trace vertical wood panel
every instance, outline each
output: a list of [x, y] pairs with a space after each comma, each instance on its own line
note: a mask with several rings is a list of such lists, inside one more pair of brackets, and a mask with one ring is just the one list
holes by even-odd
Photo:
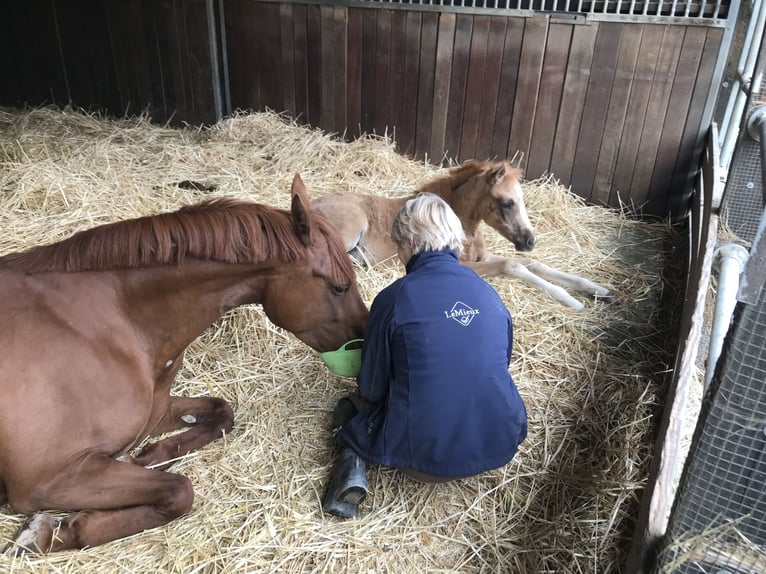
[[388, 112], [389, 108], [390, 86], [391, 32], [392, 22], [392, 10], [377, 10], [378, 14], [376, 39], [375, 76], [375, 107], [373, 111], [374, 125], [374, 131], [381, 135], [385, 133], [389, 122]]
[[[307, 36], [306, 40], [307, 52], [307, 100], [308, 104], [307, 123], [313, 126], [321, 126], [320, 122], [322, 99], [322, 80], [323, 74], [321, 52], [321, 17], [320, 6], [310, 5], [307, 8]], [[262, 80], [267, 81], [267, 77]]]
[[346, 8], [335, 5], [333, 9], [333, 34], [335, 41], [334, 75], [333, 80], [335, 105], [334, 130], [339, 134], [343, 134], [348, 124], [347, 111], [347, 58], [348, 48]]
[[404, 154], [410, 155], [415, 153], [415, 143], [417, 119], [418, 95], [418, 82], [421, 34], [421, 12], [408, 11], [406, 19], [406, 30], [404, 52], [404, 84], [401, 96], [402, 104], [401, 115], [397, 127], [399, 151]]
[[348, 24], [347, 41], [347, 74], [346, 79], [347, 101], [347, 125], [349, 136], [361, 136], [362, 100], [362, 65], [363, 37], [363, 9], [349, 8], [347, 19]]
[[261, 27], [264, 20], [263, 4], [251, 4], [243, 2], [242, 6], [241, 20], [233, 25], [241, 29], [240, 38], [241, 42], [238, 47], [243, 51], [237, 54], [241, 61], [241, 80], [244, 85], [242, 107], [247, 109], [262, 110], [263, 100], [261, 93], [261, 87], [266, 71], [263, 65], [264, 55], [263, 36], [261, 32]]
[[295, 43], [293, 29], [293, 23], [295, 18], [293, 8], [295, 4], [279, 3], [280, 31], [280, 50], [283, 81], [283, 93], [284, 99], [282, 108], [292, 115], [296, 116], [296, 81], [295, 58], [294, 49]]
[[649, 98], [651, 92], [652, 82], [663, 35], [663, 27], [659, 26], [644, 25], [640, 50], [627, 110], [626, 118], [623, 128], [623, 137], [620, 144], [613, 180], [614, 192], [619, 192], [623, 202], [628, 202], [633, 173], [633, 167], [636, 160]]
[[524, 18], [508, 18], [505, 37], [499, 86], [498, 91], [498, 102], [495, 117], [495, 125], [492, 133], [491, 156], [501, 158], [512, 157], [516, 150], [509, 150], [510, 130], [516, 96], [516, 89], [519, 73], [522, 41], [524, 32]]
[[705, 104], [710, 91], [717, 88], [710, 86], [723, 36], [723, 30], [718, 28], [708, 29], [689, 109], [672, 181], [670, 185], [664, 192], [666, 199], [666, 205], [663, 212], [675, 213], [683, 207], [683, 203], [689, 198], [690, 185], [693, 180], [692, 163], [698, 159], [704, 148], [704, 136], [700, 137], [700, 125]]
[[[502, 69], [507, 18], [499, 17], [491, 17], [488, 35], [481, 105], [481, 113], [478, 120], [476, 150], [474, 155], [476, 159], [483, 160], [490, 159], [492, 154], [492, 144], [493, 130], [496, 120], [496, 111], [500, 107], [499, 94], [499, 87]], [[507, 96], [503, 95], [503, 99]]]
[[543, 16], [526, 19], [519, 70], [508, 148], [509, 154], [515, 155], [518, 151], [523, 157], [520, 163], [525, 166], [528, 157], [538, 95], [539, 84], [544, 56], [547, 33], [547, 21]]
[[615, 75], [621, 35], [623, 25], [606, 23], [600, 23], [595, 43], [594, 56], [583, 112], [577, 148], [570, 182], [575, 193], [584, 196], [589, 196], [593, 186], [601, 142], [609, 104], [611, 89]]
[[460, 138], [463, 125], [463, 116], [465, 107], [468, 67], [474, 16], [466, 14], [457, 14], [456, 21], [451, 72], [445, 136], [444, 151], [449, 158], [460, 158]]
[[377, 20], [378, 10], [366, 9], [363, 15], [363, 37], [362, 62], [362, 131], [367, 133], [374, 132], [374, 113], [376, 101], [376, 73], [375, 69], [377, 36]]
[[[115, 79], [120, 98], [120, 109], [122, 113], [127, 114], [138, 113], [151, 99], [151, 81], [146, 46], [142, 39], [143, 19], [140, 2], [136, 0], [126, 2], [114, 3], [108, 13], [108, 25], [110, 34], [112, 51], [115, 60], [116, 74]], [[236, 2], [235, 8], [240, 5]]]
[[433, 114], [436, 65], [438, 35], [440, 15], [432, 12], [422, 13], [419, 68], [415, 146], [415, 153], [417, 158], [424, 158], [429, 155]]
[[320, 36], [321, 56], [321, 82], [320, 86], [321, 100], [319, 124], [326, 132], [333, 132], [337, 130], [335, 123], [336, 112], [335, 87], [335, 62], [339, 52], [336, 42], [334, 26], [333, 6], [320, 5], [320, 26], [321, 32]]
[[437, 163], [441, 162], [445, 147], [445, 137], [447, 125], [447, 107], [449, 99], [453, 48], [456, 20], [453, 13], [441, 13], [439, 20], [434, 89], [432, 122], [429, 151], [430, 156], [432, 161]]
[[265, 35], [267, 79], [265, 92], [266, 96], [265, 105], [278, 112], [284, 111], [283, 71], [281, 65], [280, 51], [281, 41], [280, 35], [281, 29], [279, 22], [280, 14], [280, 3], [266, 3], [266, 23], [267, 31]]
[[224, 20], [226, 31], [226, 49], [230, 56], [228, 60], [228, 66], [230, 78], [230, 86], [229, 90], [232, 105], [234, 109], [247, 107], [246, 90], [246, 84], [243, 80], [244, 76], [243, 64], [244, 58], [238, 56], [245, 51], [244, 17], [242, 6], [242, 0], [227, 0], [224, 11]]
[[665, 207], [666, 192], [668, 188], [668, 184], [673, 178], [673, 171], [679, 151], [685, 122], [699, 68], [707, 31], [701, 28], [689, 27], [684, 30], [683, 44], [674, 76], [672, 90], [667, 107], [668, 111], [661, 131], [659, 144], [654, 163], [651, 167], [653, 171], [648, 193], [649, 198], [648, 211], [661, 214]]
[[184, 31], [187, 48], [186, 57], [189, 63], [188, 84], [186, 88], [191, 95], [192, 111], [186, 120], [194, 122], [214, 123], [218, 118], [215, 100], [213, 70], [211, 59], [211, 41], [207, 11], [205, 0], [200, 0], [196, 2], [184, 2]]
[[[0, 20], [0, 30], [3, 40], [3, 48], [0, 52], [2, 102], [6, 105], [23, 105], [64, 104], [70, 101], [65, 70], [60, 64], [60, 56], [56, 36], [56, 23], [54, 5], [49, 1], [31, 0], [26, 2], [6, 2], [3, 6], [3, 16]], [[30, 42], [28, 31], [34, 29], [36, 34], [34, 41]]]
[[293, 39], [294, 69], [295, 101], [295, 110], [296, 116], [300, 122], [307, 122], [309, 110], [308, 97], [308, 56], [307, 33], [307, 5], [294, 4], [292, 21]]
[[94, 14], [86, 12], [87, 16], [79, 14], [84, 8], [79, 0], [70, 7], [59, 5], [53, 1], [54, 12], [57, 23], [56, 32], [58, 36], [61, 60], [66, 71], [69, 99], [81, 106], [87, 108], [94, 98], [92, 91], [95, 86], [95, 77], [91, 74], [90, 64], [91, 54], [93, 47], [86, 32], [88, 17], [92, 20]]
[[549, 27], [548, 37], [540, 82], [539, 95], [536, 110], [526, 170], [527, 178], [538, 178], [549, 170], [557, 124], [566, 75], [570, 44], [573, 31], [573, 26], [569, 24], [554, 24]]
[[594, 45], [599, 27], [597, 22], [583, 26], [574, 26], [561, 104], [559, 112], [551, 157], [550, 172], [557, 178], [566, 182], [570, 180], [576, 152], [580, 127], [594, 53]]
[[388, 117], [389, 135], [394, 138], [399, 149], [400, 129], [402, 125], [402, 118], [404, 101], [405, 77], [404, 73], [405, 57], [406, 21], [407, 11], [395, 10], [392, 15], [391, 35], [390, 69], [387, 100], [388, 98]]
[[624, 133], [626, 138], [633, 135], [623, 130], [630, 95], [642, 36], [642, 29], [639, 25], [623, 28], [617, 66], [617, 70], [613, 84], [596, 171], [593, 187], [590, 196], [590, 200], [597, 204], [614, 205], [612, 201], [620, 201], [613, 189], [613, 177], [621, 139]]
[[[631, 184], [630, 196], [632, 203], [644, 205], [649, 197], [649, 188], [666, 114], [683, 41], [685, 27], [677, 26], [665, 26], [664, 35], [655, 70], [647, 110], [636, 159], [634, 166], [634, 173]], [[671, 113], [680, 113], [679, 109]]]
[[480, 120], [484, 112], [483, 107], [483, 95], [488, 56], [487, 49], [490, 27], [490, 17], [476, 15], [473, 20], [473, 29], [471, 41], [466, 84], [464, 111], [462, 115], [462, 127], [459, 147], [461, 160], [476, 159], [476, 152]]
[[[186, 56], [189, 48], [186, 34], [183, 7], [177, 8], [174, 2], [163, 2], [145, 3], [145, 8], [151, 13], [152, 23], [147, 29], [149, 35], [150, 49], [158, 56], [159, 64], [153, 71], [153, 100], [162, 102], [168, 114], [174, 111], [181, 118], [189, 118], [193, 112], [194, 104], [192, 96], [186, 88], [191, 82], [191, 68], [189, 60]], [[159, 31], [164, 30], [164, 35]]]

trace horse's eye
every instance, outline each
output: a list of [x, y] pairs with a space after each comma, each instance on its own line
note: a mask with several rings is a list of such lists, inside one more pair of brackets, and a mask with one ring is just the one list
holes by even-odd
[[333, 294], [337, 295], [341, 295], [347, 292], [350, 288], [350, 283], [346, 283], [346, 284], [339, 285], [335, 284], [331, 285], [331, 290]]
[[516, 203], [512, 200], [504, 200], [506, 201], [501, 201], [500, 205], [502, 210], [510, 210], [514, 208]]

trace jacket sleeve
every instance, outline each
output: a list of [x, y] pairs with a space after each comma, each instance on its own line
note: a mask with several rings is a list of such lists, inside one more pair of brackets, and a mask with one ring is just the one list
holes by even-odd
[[391, 337], [393, 326], [393, 300], [390, 296], [390, 292], [383, 291], [376, 299], [371, 307], [369, 319], [365, 331], [365, 337], [362, 353], [362, 362], [360, 372], [357, 378], [357, 385], [360, 394], [371, 403], [378, 403], [384, 401], [388, 393], [392, 374]]
[[508, 327], [508, 338], [507, 359], [507, 363], [509, 367], [510, 365], [512, 355], [513, 343], [513, 324], [511, 316], [509, 312], [507, 317]]

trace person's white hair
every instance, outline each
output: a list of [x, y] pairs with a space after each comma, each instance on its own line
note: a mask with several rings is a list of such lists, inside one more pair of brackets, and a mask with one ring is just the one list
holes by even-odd
[[422, 193], [407, 201], [398, 213], [393, 222], [391, 234], [392, 239], [397, 245], [410, 247], [413, 254], [431, 250], [438, 250], [448, 247], [455, 250], [458, 254], [462, 253], [465, 236], [460, 219], [443, 199], [433, 193]]

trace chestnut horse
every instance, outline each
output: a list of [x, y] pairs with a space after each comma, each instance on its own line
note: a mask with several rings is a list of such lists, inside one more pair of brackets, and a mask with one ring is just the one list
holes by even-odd
[[[190, 511], [193, 499], [192, 483], [184, 476], [160, 470], [177, 458], [229, 433], [233, 427], [233, 410], [222, 398], [170, 396], [169, 389], [182, 363], [185, 348], [223, 313], [242, 304], [261, 303], [268, 318], [319, 352], [334, 350], [349, 340], [362, 336], [368, 313], [357, 288], [353, 267], [336, 232], [323, 215], [314, 211], [298, 174], [293, 181], [291, 211], [231, 199], [215, 199], [171, 213], [110, 224], [83, 231], [63, 241], [0, 257], [0, 502], [9, 504], [16, 513], [33, 514], [9, 546], [9, 551], [55, 551], [95, 546], [164, 524]], [[140, 452], [130, 453], [143, 439], [182, 429], [186, 431], [153, 442]], [[45, 509], [81, 511], [56, 521]]]
[[[483, 221], [513, 243], [516, 249], [523, 252], [532, 250], [536, 242], [535, 233], [526, 211], [521, 186], [522, 171], [508, 162], [468, 161], [420, 187], [415, 193], [428, 192], [441, 196], [461, 219], [466, 236], [461, 262], [485, 277], [505, 275], [522, 280], [547, 293], [563, 304], [577, 310], [583, 309], [583, 304], [572, 296], [567, 289], [584, 293], [589, 296], [608, 299], [612, 296], [607, 289], [584, 278], [557, 270], [532, 259], [497, 256], [487, 249], [479, 224]], [[389, 235], [394, 217], [408, 198], [391, 198], [360, 194], [337, 193], [325, 195], [314, 200], [314, 206], [322, 210], [338, 230], [350, 255], [368, 264], [374, 264], [396, 255], [396, 247]]]

